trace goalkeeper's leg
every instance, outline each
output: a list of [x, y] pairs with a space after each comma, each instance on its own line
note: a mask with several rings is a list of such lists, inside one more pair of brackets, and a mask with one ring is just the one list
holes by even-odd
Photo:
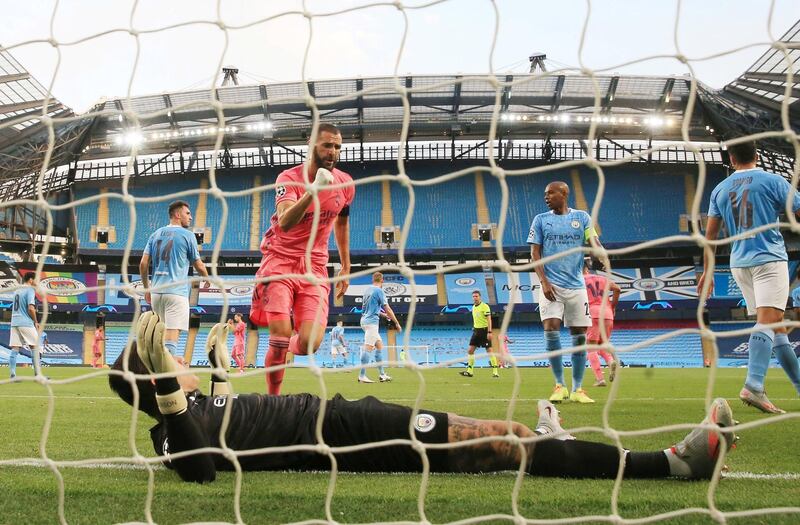
[[[702, 423], [710, 428], [696, 428], [681, 442], [663, 451], [645, 452], [623, 451], [623, 476], [629, 478], [654, 478], [677, 477], [693, 479], [707, 479], [712, 476], [721, 453], [730, 449], [735, 439], [732, 431], [725, 429], [734, 425], [732, 413], [726, 400], [719, 398], [713, 401], [709, 415]], [[533, 475], [549, 477], [580, 478], [615, 478], [619, 468], [620, 454], [616, 446], [577, 440], [564, 440], [555, 434], [553, 439], [523, 444], [527, 455], [526, 471]], [[482, 472], [517, 469], [522, 461], [522, 448], [498, 439], [473, 445], [452, 448], [448, 456], [449, 470], [456, 472]], [[489, 436], [506, 436], [508, 431], [508, 422], [479, 420], [448, 413], [448, 441], [452, 443]], [[557, 419], [559, 413], [554, 408], [550, 412], [556, 419], [548, 425], [538, 425], [543, 431], [535, 432], [520, 423], [512, 423], [512, 432], [522, 439], [563, 431]]]

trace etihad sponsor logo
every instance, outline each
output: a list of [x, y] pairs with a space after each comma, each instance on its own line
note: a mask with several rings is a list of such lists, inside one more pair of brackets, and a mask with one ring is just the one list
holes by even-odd
[[580, 233], [570, 234], [557, 234], [549, 233], [545, 235], [545, 240], [550, 241], [556, 242], [573, 241], [581, 241], [584, 239]]

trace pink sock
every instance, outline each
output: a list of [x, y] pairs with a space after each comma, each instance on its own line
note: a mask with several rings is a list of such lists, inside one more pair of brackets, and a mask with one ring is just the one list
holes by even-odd
[[[288, 337], [270, 336], [269, 343], [269, 347], [265, 359], [265, 367], [268, 367], [285, 364], [287, 351], [290, 343]], [[269, 395], [279, 395], [285, 372], [285, 368], [267, 372], [266, 377]]]
[[597, 352], [605, 361], [607, 365], [611, 365], [609, 364], [614, 361], [613, 357], [608, 351], [604, 350], [598, 350]]
[[588, 352], [588, 359], [597, 381], [603, 380], [603, 375], [597, 351]]

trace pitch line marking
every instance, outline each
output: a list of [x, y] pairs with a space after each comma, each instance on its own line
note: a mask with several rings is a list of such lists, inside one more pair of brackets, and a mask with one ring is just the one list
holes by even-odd
[[[789, 472], [777, 473], [756, 473], [744, 471], [740, 472], [728, 472], [723, 475], [723, 479], [752, 480], [800, 480], [800, 473]], [[146, 470], [145, 466], [139, 464], [117, 463], [93, 463], [82, 465], [73, 465], [59, 468], [97, 469], [120, 470]], [[21, 460], [4, 462], [0, 467], [28, 467], [49, 468], [48, 466], [37, 461]], [[161, 465], [154, 464], [150, 467], [155, 470], [161, 470], [166, 468]]]

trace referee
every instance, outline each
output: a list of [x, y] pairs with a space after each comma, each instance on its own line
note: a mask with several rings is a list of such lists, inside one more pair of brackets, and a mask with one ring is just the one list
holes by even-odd
[[460, 372], [461, 375], [467, 377], [473, 377], [474, 373], [474, 365], [475, 359], [474, 355], [476, 348], [480, 347], [484, 348], [489, 352], [493, 378], [499, 378], [498, 360], [496, 356], [491, 353], [491, 341], [490, 336], [492, 328], [491, 311], [489, 306], [482, 300], [480, 292], [476, 290], [472, 293], [473, 303], [473, 307], [472, 311], [473, 319], [473, 333], [470, 340], [468, 350], [468, 365], [466, 370]]

